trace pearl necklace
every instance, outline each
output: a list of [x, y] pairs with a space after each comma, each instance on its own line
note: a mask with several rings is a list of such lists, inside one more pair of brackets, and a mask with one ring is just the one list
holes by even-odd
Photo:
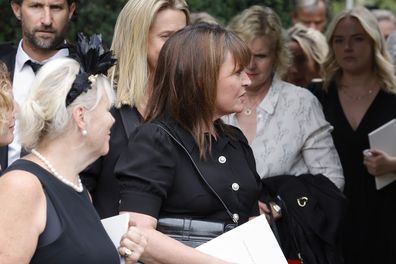
[[82, 192], [83, 190], [83, 186], [80, 178], [78, 176], [78, 184], [76, 184], [68, 180], [57, 172], [47, 158], [46, 158], [40, 153], [35, 149], [32, 149], [31, 152], [33, 154], [43, 162], [48, 168], [53, 175], [62, 182], [67, 185], [71, 187], [76, 191], [78, 192]]

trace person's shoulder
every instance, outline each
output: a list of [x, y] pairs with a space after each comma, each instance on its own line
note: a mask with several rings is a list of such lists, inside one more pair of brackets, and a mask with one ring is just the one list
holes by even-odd
[[42, 192], [42, 186], [39, 179], [36, 176], [29, 172], [22, 170], [15, 169], [10, 171], [5, 172], [0, 178], [0, 192], [13, 192], [23, 194], [32, 197]]
[[282, 96], [284, 96], [286, 98], [291, 98], [289, 97], [296, 98], [300, 98], [299, 99], [311, 101], [314, 97], [314, 95], [306, 88], [294, 85], [294, 84], [283, 81], [279, 81], [280, 83], [278, 84], [282, 86], [281, 92], [282, 90]]

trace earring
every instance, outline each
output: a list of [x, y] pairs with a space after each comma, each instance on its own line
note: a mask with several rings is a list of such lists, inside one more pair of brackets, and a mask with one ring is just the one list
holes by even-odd
[[83, 129], [85, 130], [82, 130], [81, 132], [83, 136], [87, 136], [88, 133], [87, 130]]

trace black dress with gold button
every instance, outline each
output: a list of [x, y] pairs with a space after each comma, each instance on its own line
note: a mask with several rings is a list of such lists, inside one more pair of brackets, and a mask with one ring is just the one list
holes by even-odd
[[[121, 196], [120, 211], [136, 212], [152, 216], [156, 218], [165, 217], [188, 218], [233, 223], [222, 205], [199, 176], [185, 151], [177, 145], [167, 133], [154, 123], [146, 123], [139, 127], [130, 136], [128, 147], [121, 155], [115, 167], [115, 172], [120, 182]], [[237, 128], [224, 124], [219, 120], [215, 121], [215, 125], [218, 135], [216, 139], [212, 138], [212, 145], [204, 160], [199, 158], [199, 150], [191, 134], [170, 119], [164, 118], [161, 122], [171, 129], [172, 134], [183, 144], [192, 156], [207, 181], [225, 203], [232, 213], [239, 215], [239, 225], [245, 222], [251, 217], [259, 214], [257, 201], [261, 190], [261, 181], [255, 169], [255, 162], [253, 154], [243, 133]]]

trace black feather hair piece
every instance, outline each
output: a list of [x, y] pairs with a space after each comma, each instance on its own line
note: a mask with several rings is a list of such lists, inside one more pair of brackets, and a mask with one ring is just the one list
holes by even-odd
[[77, 34], [77, 42], [75, 46], [70, 47], [70, 57], [74, 59], [80, 63], [80, 72], [76, 76], [71, 88], [66, 97], [66, 106], [70, 105], [76, 98], [84, 92], [86, 92], [90, 89], [98, 74], [106, 74], [108, 69], [112, 67], [116, 62], [111, 51], [105, 51], [102, 42], [102, 36], [99, 34], [93, 34], [89, 39], [81, 32]]

